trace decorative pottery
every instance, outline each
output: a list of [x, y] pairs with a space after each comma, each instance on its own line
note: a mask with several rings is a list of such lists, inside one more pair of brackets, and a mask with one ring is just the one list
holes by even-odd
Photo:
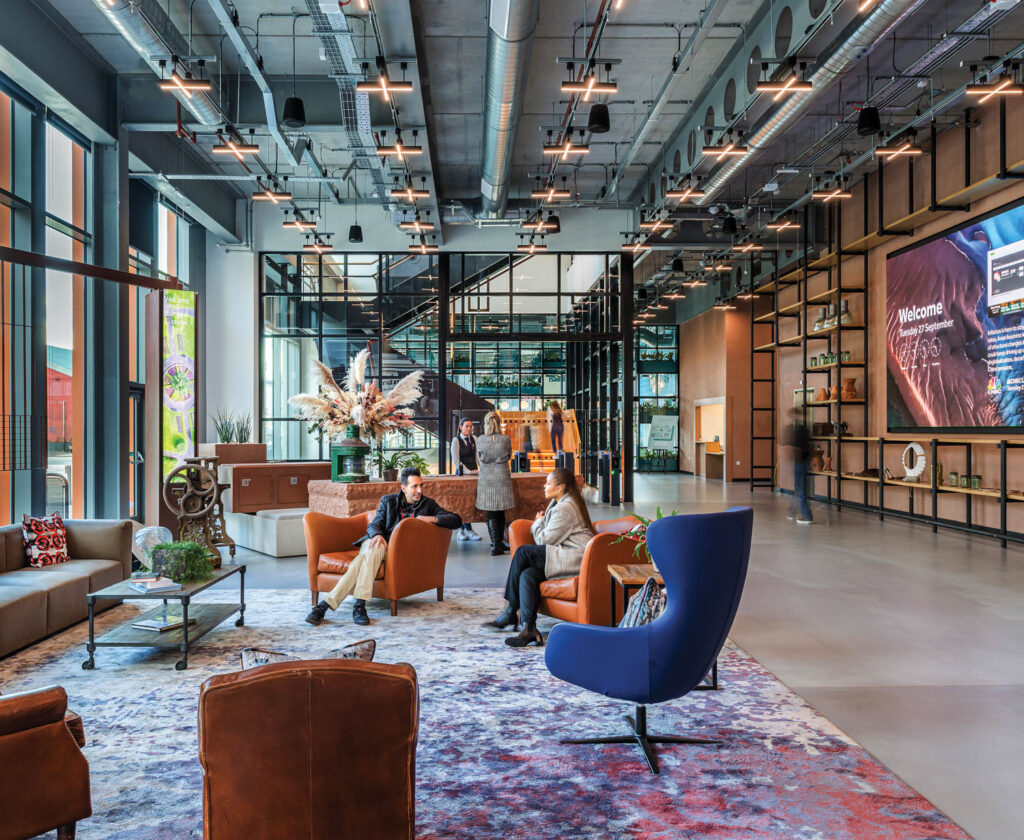
[[828, 329], [836, 326], [837, 322], [836, 305], [833, 303], [828, 305], [828, 313], [823, 325], [823, 329]]
[[823, 452], [820, 448], [812, 452], [809, 464], [811, 472], [819, 472], [823, 471], [824, 464], [823, 457]]
[[829, 392], [827, 388], [823, 387], [818, 390], [815, 400], [817, 402], [826, 402], [829, 398]]
[[847, 324], [852, 322], [852, 317], [849, 311], [847, 300], [844, 299], [840, 301], [840, 305], [839, 324]]
[[857, 397], [857, 391], [855, 385], [857, 379], [850, 377], [852, 378], [844, 378], [842, 381], [841, 397], [845, 400], [850, 400]]
[[820, 331], [824, 326], [827, 308], [823, 306], [819, 308], [817, 318], [812, 327], [812, 332]]
[[829, 472], [833, 469], [831, 456], [827, 455], [823, 457], [823, 467], [824, 471]]
[[917, 442], [910, 442], [903, 452], [901, 460], [905, 475], [904, 481], [911, 482], [918, 482], [926, 467], [926, 460], [925, 451], [922, 445]]
[[336, 444], [331, 444], [332, 481], [347, 483], [360, 483], [369, 481], [369, 477], [365, 470], [365, 459], [370, 454], [371, 446], [359, 438], [359, 427], [355, 425], [349, 425], [346, 430], [346, 435], [345, 439]]
[[832, 385], [830, 389], [830, 394], [829, 399], [836, 401], [839, 397], [839, 385]]

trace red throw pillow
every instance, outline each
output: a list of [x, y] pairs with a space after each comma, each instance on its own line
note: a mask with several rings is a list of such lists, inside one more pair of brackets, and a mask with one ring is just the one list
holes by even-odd
[[62, 519], [58, 513], [54, 513], [49, 516], [37, 517], [24, 516], [22, 526], [24, 543], [28, 562], [31, 566], [39, 567], [70, 561], [67, 549], [66, 531]]

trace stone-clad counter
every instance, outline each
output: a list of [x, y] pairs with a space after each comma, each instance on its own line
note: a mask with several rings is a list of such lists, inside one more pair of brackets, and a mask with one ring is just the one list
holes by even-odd
[[[326, 480], [310, 480], [308, 484], [310, 510], [338, 517], [346, 517], [375, 510], [382, 495], [399, 492], [401, 486], [399, 482], [385, 482], [377, 479], [364, 483], [345, 483]], [[465, 522], [486, 522], [486, 513], [475, 508], [477, 476], [444, 476], [426, 476], [424, 493], [448, 510], [459, 514]], [[547, 475], [540, 473], [514, 473], [512, 477], [515, 505], [512, 510], [506, 512], [507, 521], [523, 518], [533, 519], [536, 513], [546, 508], [543, 487]], [[577, 482], [582, 486], [582, 476], [577, 476]]]

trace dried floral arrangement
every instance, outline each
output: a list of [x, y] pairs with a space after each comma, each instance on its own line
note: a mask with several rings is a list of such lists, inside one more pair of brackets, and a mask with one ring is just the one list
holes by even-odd
[[369, 358], [369, 349], [363, 349], [352, 359], [343, 388], [336, 382], [330, 369], [320, 361], [314, 359], [317, 389], [315, 394], [300, 394], [290, 398], [288, 402], [297, 409], [300, 417], [309, 422], [307, 432], [331, 438], [342, 436], [349, 425], [359, 426], [362, 435], [378, 439], [390, 432], [413, 427], [414, 409], [405, 407], [421, 398], [420, 381], [424, 372], [416, 371], [407, 375], [388, 393], [382, 393], [375, 380], [366, 381], [366, 369]]

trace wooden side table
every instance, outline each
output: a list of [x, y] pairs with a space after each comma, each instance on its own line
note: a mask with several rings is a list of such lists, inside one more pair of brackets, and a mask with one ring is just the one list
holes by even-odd
[[[611, 584], [610, 588], [611, 598], [611, 626], [617, 626], [616, 615], [616, 583], [621, 588], [623, 601], [623, 614], [625, 614], [629, 599], [630, 590], [638, 590], [645, 584], [648, 579], [653, 577], [659, 586], [664, 586], [664, 581], [653, 564], [617, 564], [608, 566]], [[717, 658], [711, 670], [704, 680], [695, 690], [715, 690], [719, 689], [717, 665]]]

